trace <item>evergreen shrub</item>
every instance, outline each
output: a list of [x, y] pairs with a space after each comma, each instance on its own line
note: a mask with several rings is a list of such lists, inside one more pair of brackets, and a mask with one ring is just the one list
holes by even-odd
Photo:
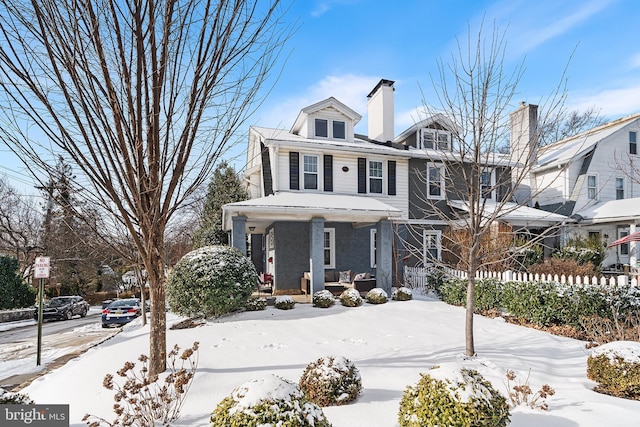
[[486, 427], [503, 427], [509, 424], [510, 412], [506, 399], [486, 380], [476, 371], [466, 368], [452, 367], [434, 367], [426, 374], [421, 374], [421, 378], [416, 385], [407, 387], [401, 400], [398, 418], [399, 426], [404, 427], [451, 426]]
[[359, 306], [363, 304], [363, 300], [360, 294], [356, 289], [352, 288], [347, 288], [340, 296], [340, 301], [343, 306], [350, 307], [355, 307]]
[[399, 288], [394, 288], [392, 292], [392, 297], [391, 295], [392, 300], [401, 301], [407, 301], [412, 299], [412, 290], [406, 287], [401, 287]]
[[250, 298], [245, 305], [245, 310], [248, 311], [256, 311], [265, 310], [267, 305], [267, 300], [264, 298], [261, 297], [257, 298]]
[[295, 301], [291, 296], [287, 295], [277, 296], [273, 306], [278, 309], [285, 310], [293, 309], [295, 305]]
[[381, 288], [374, 288], [367, 292], [365, 296], [365, 300], [369, 303], [374, 304], [383, 304], [388, 302], [388, 296], [386, 292]]
[[25, 282], [20, 275], [18, 262], [15, 258], [8, 256], [0, 256], [0, 310], [30, 307], [35, 303], [36, 292], [34, 288]]
[[170, 274], [166, 286], [167, 301], [173, 312], [186, 317], [217, 317], [244, 308], [257, 283], [257, 273], [251, 261], [235, 248], [227, 246], [205, 246], [188, 253], [178, 262]]
[[211, 427], [248, 427], [271, 426], [294, 427], [331, 427], [321, 408], [309, 400], [296, 384], [274, 375], [270, 375], [262, 379], [250, 380], [233, 390], [231, 394], [220, 402], [210, 417]]
[[320, 406], [343, 405], [348, 403], [356, 399], [362, 391], [361, 377], [359, 371], [351, 361], [344, 357], [327, 356], [329, 357], [318, 358], [315, 362], [308, 364], [299, 381], [299, 387], [311, 401]]
[[325, 290], [318, 291], [313, 294], [312, 301], [313, 307], [326, 308], [333, 306], [335, 302], [335, 299], [333, 295], [330, 291], [325, 289]]
[[598, 382], [597, 391], [615, 396], [634, 399], [640, 399], [640, 343], [631, 341], [615, 341], [594, 348], [587, 360], [587, 374], [588, 378]]

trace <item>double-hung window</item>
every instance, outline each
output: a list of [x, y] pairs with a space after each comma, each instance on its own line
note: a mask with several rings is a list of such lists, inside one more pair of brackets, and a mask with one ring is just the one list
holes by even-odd
[[426, 265], [433, 263], [440, 260], [440, 250], [441, 232], [437, 230], [423, 230], [423, 264]]
[[332, 123], [332, 129], [333, 133], [332, 135], [334, 139], [345, 139], [346, 137], [346, 125], [344, 121], [340, 121], [334, 120]]
[[442, 132], [438, 132], [437, 137], [438, 149], [441, 150], [448, 151], [450, 148], [449, 143], [449, 139], [450, 135], [448, 133]]
[[616, 198], [617, 200], [624, 199], [624, 179], [622, 178], [616, 178], [615, 183], [616, 194]]
[[429, 164], [427, 167], [427, 198], [434, 199], [440, 199], [444, 198], [444, 172], [443, 167], [436, 164]]
[[638, 154], [637, 151], [637, 132], [635, 131], [630, 131], [629, 134], [629, 153], [634, 155]]
[[369, 161], [369, 192], [374, 193], [383, 194], [383, 161]]
[[324, 257], [324, 267], [328, 269], [335, 268], [335, 228], [325, 228], [324, 231], [323, 247]]
[[303, 158], [304, 189], [317, 190], [318, 188], [318, 156], [308, 155], [304, 155]]
[[592, 200], [596, 200], [597, 196], [597, 176], [595, 175], [588, 175], [587, 178], [587, 195], [588, 199]]
[[431, 129], [422, 129], [421, 136], [421, 147], [419, 148], [426, 149], [434, 149], [435, 147], [435, 142], [436, 134], [435, 130]]
[[481, 193], [483, 198], [488, 199], [492, 199], [493, 185], [492, 179], [492, 175], [493, 175], [491, 171], [483, 171], [481, 174]]

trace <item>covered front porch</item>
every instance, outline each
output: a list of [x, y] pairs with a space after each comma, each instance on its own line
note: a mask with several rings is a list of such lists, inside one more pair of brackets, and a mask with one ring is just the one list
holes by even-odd
[[375, 278], [375, 285], [390, 292], [393, 281], [392, 250], [394, 236], [393, 219], [401, 217], [401, 211], [372, 197], [313, 193], [282, 192], [266, 197], [228, 204], [223, 207], [223, 228], [231, 233], [231, 245], [250, 256], [259, 272], [265, 272], [273, 275], [273, 294], [290, 294], [303, 293], [301, 284], [306, 272], [310, 294], [322, 290], [328, 277], [337, 278], [349, 271], [353, 274], [364, 274]]

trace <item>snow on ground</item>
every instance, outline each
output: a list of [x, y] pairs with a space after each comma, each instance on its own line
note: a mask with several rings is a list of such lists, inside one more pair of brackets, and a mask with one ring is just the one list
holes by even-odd
[[[323, 408], [333, 427], [355, 427], [396, 426], [399, 403], [406, 385], [417, 383], [420, 373], [437, 364], [452, 363], [480, 371], [499, 391], [506, 393], [506, 372], [513, 369], [521, 380], [530, 372], [530, 385], [535, 392], [545, 383], [556, 389], [556, 394], [546, 400], [550, 409], [546, 412], [519, 407], [512, 410], [511, 427], [564, 427], [637, 426], [640, 403], [599, 394], [591, 390], [596, 384], [586, 378], [586, 362], [589, 352], [583, 342], [479, 316], [475, 319], [476, 358], [464, 358], [464, 309], [421, 297], [405, 302], [392, 301], [382, 305], [365, 304], [361, 307], [347, 308], [340, 305], [322, 309], [299, 303], [291, 310], [280, 310], [270, 307], [263, 311], [241, 313], [210, 321], [198, 328], [167, 331], [167, 346], [190, 347], [195, 340], [200, 342], [198, 370], [176, 426], [207, 426], [210, 414], [221, 400], [244, 382], [273, 373], [296, 383], [308, 363], [326, 355], [342, 355], [354, 362], [362, 377], [363, 393], [355, 402], [344, 406]], [[113, 392], [102, 388], [102, 379], [106, 373], [114, 374], [127, 361], [136, 361], [139, 354], [148, 354], [148, 325], [143, 327], [136, 321], [124, 327], [122, 332], [60, 368], [38, 379], [23, 391], [40, 404], [70, 404], [71, 426], [82, 426], [81, 418], [86, 412], [112, 420]], [[182, 319], [168, 312], [168, 326]]]

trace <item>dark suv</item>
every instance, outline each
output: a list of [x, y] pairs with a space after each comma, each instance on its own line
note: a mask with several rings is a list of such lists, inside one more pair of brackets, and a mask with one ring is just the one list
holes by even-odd
[[[43, 320], [55, 319], [60, 320], [69, 320], [75, 315], [80, 315], [81, 317], [85, 317], [90, 307], [89, 303], [79, 296], [63, 296], [59, 297], [53, 297], [43, 305]], [[34, 315], [34, 319], [38, 321], [38, 309], [37, 306]]]

